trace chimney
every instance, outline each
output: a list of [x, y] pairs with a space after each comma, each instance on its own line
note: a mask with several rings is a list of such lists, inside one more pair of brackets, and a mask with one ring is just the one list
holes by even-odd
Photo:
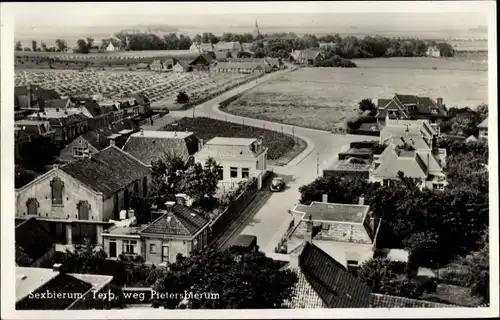
[[363, 195], [361, 196], [360, 196], [358, 201], [359, 205], [364, 205], [364, 201], [365, 199]]
[[60, 270], [62, 265], [61, 263], [57, 263], [53, 265], [53, 271], [56, 272], [60, 272]]
[[32, 97], [31, 84], [28, 84], [27, 87], [28, 104], [28, 108], [31, 108], [32, 101]]
[[175, 197], [176, 199], [176, 203], [180, 205], [184, 205], [185, 207], [186, 203], [186, 195], [184, 194], [176, 194]]
[[324, 203], [328, 203], [328, 194], [323, 194], [322, 197], [322, 202]]
[[437, 104], [439, 108], [442, 108], [443, 106], [443, 99], [444, 98], [441, 97], [437, 98]]
[[312, 243], [313, 231], [313, 224], [312, 217], [313, 216], [309, 215], [309, 219], [306, 222], [306, 233], [304, 237], [304, 241], [311, 243]]
[[289, 265], [291, 269], [299, 269], [299, 260], [301, 252], [301, 250], [298, 251], [300, 252], [294, 252], [290, 253], [290, 260]]

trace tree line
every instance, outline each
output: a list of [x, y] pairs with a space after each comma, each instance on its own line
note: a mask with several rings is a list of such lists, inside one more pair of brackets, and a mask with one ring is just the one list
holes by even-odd
[[[234, 41], [242, 43], [252, 43], [251, 51], [255, 52], [256, 57], [263, 56], [289, 58], [292, 50], [313, 49], [319, 49], [319, 43], [332, 43], [336, 45], [326, 48], [324, 53], [330, 57], [337, 56], [347, 59], [358, 58], [397, 57], [414, 57], [425, 56], [429, 46], [437, 46], [443, 56], [453, 56], [454, 52], [453, 48], [450, 44], [443, 42], [429, 41], [413, 38], [392, 38], [380, 36], [368, 36], [361, 38], [350, 36], [342, 37], [338, 34], [322, 36], [319, 37], [313, 34], [306, 34], [300, 37], [294, 33], [272, 33], [255, 37], [249, 33], [238, 34], [234, 33], [223, 33], [220, 37], [208, 31], [191, 37], [187, 35], [172, 33], [167, 34], [161, 37], [153, 33], [137, 33], [131, 34], [123, 32], [115, 33], [115, 38], [103, 39], [100, 49], [104, 49], [111, 41], [115, 45], [123, 47], [130, 51], [149, 50], [188, 50], [193, 43], [209, 43], [216, 44], [221, 41], [225, 42]], [[32, 48], [25, 48], [26, 51], [63, 51], [68, 48], [64, 40], [58, 39], [55, 47], [51, 47], [32, 45]], [[78, 39], [76, 51], [87, 51], [79, 45], [85, 39]], [[20, 41], [16, 45], [16, 51], [23, 50]]]

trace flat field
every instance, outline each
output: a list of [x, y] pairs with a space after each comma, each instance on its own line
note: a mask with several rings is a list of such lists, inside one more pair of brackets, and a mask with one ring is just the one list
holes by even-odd
[[249, 126], [225, 121], [221, 120], [203, 117], [192, 118], [186, 117], [178, 120], [163, 127], [160, 131], [187, 131], [194, 132], [196, 136], [206, 142], [215, 137], [249, 138], [262, 136], [264, 141], [264, 145], [269, 148], [268, 153], [269, 165], [285, 165], [307, 148], [307, 144], [300, 139], [295, 139], [288, 135], [267, 129]]
[[227, 112], [243, 116], [326, 130], [335, 130], [335, 128], [344, 128], [346, 120], [357, 114], [357, 102], [365, 98], [370, 98], [375, 102], [381, 98], [391, 98], [395, 93], [427, 96], [435, 99], [441, 96], [448, 107], [474, 107], [487, 101], [488, 84], [487, 75], [487, 65], [454, 59], [418, 58], [384, 58], [356, 60], [357, 68], [303, 68], [283, 75], [274, 81], [260, 85], [249, 91], [225, 108]]

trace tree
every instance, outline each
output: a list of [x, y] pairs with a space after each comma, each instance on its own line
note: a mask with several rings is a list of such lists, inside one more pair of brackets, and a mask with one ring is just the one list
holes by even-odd
[[94, 48], [94, 39], [90, 37], [87, 37], [86, 40], [87, 45], [87, 49], [89, 50], [93, 48]]
[[17, 41], [15, 45], [15, 51], [23, 51], [23, 49], [21, 41]]
[[[178, 256], [176, 262], [169, 265], [169, 269], [165, 275], [155, 283], [153, 288], [158, 292], [176, 293], [182, 295], [186, 292], [200, 295], [200, 299], [187, 298], [185, 302], [179, 295], [176, 299], [153, 299], [153, 308], [162, 306], [170, 309], [186, 307], [193, 309], [263, 309], [283, 307], [284, 302], [293, 298], [293, 289], [298, 280], [296, 274], [289, 270], [281, 270], [281, 264], [268, 257], [262, 252], [249, 252], [208, 249], [202, 252], [198, 251], [191, 252], [189, 257]], [[208, 294], [218, 295], [216, 299], [205, 296]]]
[[56, 42], [57, 51], [60, 52], [64, 52], [68, 49], [67, 42], [64, 40], [60, 39], [56, 39], [55, 44]]
[[186, 166], [183, 160], [176, 156], [169, 156], [164, 160], [152, 161], [152, 182], [148, 192], [148, 196], [150, 203], [154, 204], [160, 207], [162, 207], [166, 201], [175, 199], [175, 194], [180, 192], [179, 181], [180, 183], [182, 175], [181, 172], [185, 170]]
[[232, 54], [229, 50], [227, 53], [226, 51], [225, 57], [229, 59], [234, 57], [231, 56], [233, 55]]
[[41, 42], [41, 50], [45, 52], [48, 52], [49, 50], [46, 44], [47, 43]]
[[369, 99], [367, 98], [362, 100], [358, 103], [358, 107], [361, 112], [370, 111], [370, 115], [375, 115], [377, 111], [376, 105], [375, 105], [371, 99]]
[[77, 49], [75, 51], [78, 53], [85, 53], [83, 54], [89, 53], [89, 49], [87, 44], [84, 39], [80, 39], [78, 40], [77, 41]]
[[183, 90], [178, 93], [176, 101], [178, 102], [176, 103], [188, 103], [189, 101], [189, 97], [185, 91]]
[[425, 262], [431, 260], [435, 255], [437, 250], [437, 246], [439, 242], [438, 235], [433, 232], [419, 232], [412, 234], [403, 240], [405, 248], [409, 253], [409, 263], [411, 267], [416, 269], [421, 266], [423, 266]]
[[24, 169], [29, 170], [42, 174], [46, 172], [46, 167], [52, 165], [54, 162], [54, 160], [59, 154], [60, 149], [53, 143], [50, 138], [41, 137], [28, 143], [23, 145], [20, 151], [21, 158], [19, 162], [20, 167]]
[[372, 145], [371, 150], [374, 153], [372, 154], [378, 155], [382, 153], [385, 149], [387, 146], [386, 144], [382, 144], [378, 142], [377, 142]]
[[213, 203], [214, 197], [218, 187], [218, 165], [212, 158], [208, 158], [204, 166], [200, 163], [196, 163], [187, 168], [187, 169], [182, 176], [179, 182], [179, 188], [182, 193], [186, 194], [192, 198], [194, 206], [200, 206], [206, 209], [210, 209], [208, 206]]
[[38, 50], [38, 46], [37, 41], [33, 40], [32, 39], [32, 44], [31, 48], [33, 52], [39, 51]]
[[440, 51], [440, 55], [443, 57], [450, 57], [454, 56], [454, 51], [453, 46], [452, 46], [448, 43], [441, 42], [443, 43], [438, 43], [437, 46]]

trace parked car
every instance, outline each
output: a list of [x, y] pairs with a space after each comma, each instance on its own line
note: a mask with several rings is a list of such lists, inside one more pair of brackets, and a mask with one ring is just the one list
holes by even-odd
[[270, 187], [270, 191], [276, 192], [281, 191], [283, 190], [285, 186], [285, 182], [283, 178], [284, 177], [274, 177], [272, 181]]

